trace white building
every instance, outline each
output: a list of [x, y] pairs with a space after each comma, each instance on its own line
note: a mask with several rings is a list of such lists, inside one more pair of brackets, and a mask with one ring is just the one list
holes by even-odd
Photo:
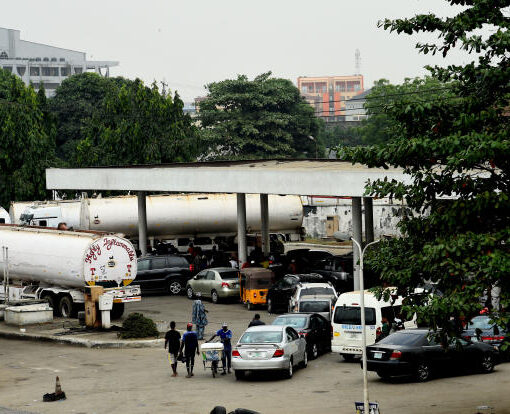
[[96, 72], [104, 76], [109, 76], [109, 68], [120, 63], [113, 61], [87, 61], [86, 53], [28, 41], [20, 40], [20, 30], [0, 28], [0, 67], [20, 77], [27, 86], [31, 81], [37, 90], [41, 83], [46, 91], [47, 96], [52, 96], [57, 88], [66, 77], [88, 71]]
[[365, 108], [366, 98], [371, 92], [370, 88], [362, 93], [346, 101], [345, 105], [345, 109], [346, 113], [345, 121], [360, 121], [367, 118], [367, 113]]

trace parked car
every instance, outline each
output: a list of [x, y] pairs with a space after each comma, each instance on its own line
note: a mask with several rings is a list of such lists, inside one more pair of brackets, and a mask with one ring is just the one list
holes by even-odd
[[193, 299], [196, 294], [199, 293], [204, 297], [211, 298], [212, 303], [217, 303], [223, 299], [235, 299], [239, 300], [239, 271], [230, 267], [218, 267], [218, 268], [204, 269], [187, 282], [186, 289], [187, 295], [189, 299]]
[[148, 256], [138, 259], [138, 263], [136, 280], [136, 284], [141, 286], [142, 291], [164, 290], [173, 295], [177, 295], [184, 291], [187, 281], [193, 276], [194, 272], [193, 265], [190, 264], [187, 259], [178, 255], [165, 255], [163, 256]]
[[336, 300], [332, 300], [330, 296], [326, 295], [316, 295], [312, 296], [302, 296], [297, 302], [294, 312], [315, 313], [319, 314], [324, 317], [327, 321], [331, 321], [331, 316], [333, 308], [335, 304]]
[[277, 316], [271, 325], [290, 326], [306, 339], [308, 353], [310, 358], [315, 359], [320, 353], [331, 352], [331, 325], [324, 317], [316, 313], [291, 313]]
[[[466, 327], [462, 335], [466, 340], [470, 340], [473, 342], [484, 342], [496, 347], [497, 347], [503, 357], [508, 360], [510, 353], [510, 338], [507, 334], [507, 330], [501, 328], [490, 322], [491, 319], [489, 315], [481, 315], [473, 318], [471, 320]], [[501, 350], [502, 344], [508, 344], [505, 350]]]
[[322, 276], [313, 274], [287, 274], [273, 285], [269, 290], [267, 296], [268, 313], [273, 313], [277, 311], [282, 311], [287, 312], [288, 310], [289, 300], [294, 291], [294, 287], [300, 282], [323, 282]]
[[337, 298], [337, 294], [334, 288], [331, 283], [317, 282], [299, 282], [294, 288], [291, 296], [289, 300], [289, 312], [296, 311], [298, 310], [297, 302], [303, 297], [307, 297], [319, 295], [328, 297], [335, 303]]
[[288, 263], [294, 262], [299, 272], [304, 273], [309, 272], [314, 268], [323, 260], [334, 255], [326, 251], [320, 250], [313, 250], [306, 248], [301, 248], [299, 249], [291, 250], [286, 253], [287, 264]]
[[236, 379], [242, 379], [247, 371], [275, 370], [283, 372], [287, 378], [291, 378], [293, 375], [294, 366], [299, 365], [306, 369], [308, 362], [308, 355], [306, 347], [306, 340], [297, 333], [295, 329], [289, 326], [274, 325], [252, 326], [245, 331], [232, 351], [232, 368], [234, 369]]
[[382, 379], [397, 375], [410, 375], [420, 382], [426, 381], [441, 371], [450, 372], [456, 370], [474, 370], [484, 373], [491, 373], [498, 360], [498, 351], [492, 346], [481, 342], [475, 343], [458, 338], [459, 344], [453, 338], [446, 349], [436, 341], [435, 336], [426, 329], [412, 329], [394, 332], [374, 345], [367, 347], [367, 369], [376, 372]]
[[337, 255], [329, 257], [316, 263], [315, 264], [310, 271], [322, 275], [326, 281], [330, 281], [337, 291], [338, 292], [342, 292], [351, 291], [353, 284], [353, 258], [351, 253], [347, 255]]

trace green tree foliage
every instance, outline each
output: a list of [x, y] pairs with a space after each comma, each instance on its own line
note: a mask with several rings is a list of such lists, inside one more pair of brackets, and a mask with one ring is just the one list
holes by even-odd
[[158, 337], [159, 335], [156, 325], [152, 319], [144, 317], [142, 313], [131, 313], [126, 319], [123, 323], [121, 332], [119, 332], [119, 337], [124, 339], [137, 338]]
[[[387, 181], [372, 182], [368, 189], [369, 193], [382, 197], [404, 198], [414, 210], [430, 215], [407, 218], [400, 223], [403, 237], [381, 243], [380, 248], [374, 251], [368, 265], [380, 272], [385, 283], [397, 286], [401, 294], [408, 295], [410, 310], [415, 311], [423, 322], [433, 327], [458, 332], [461, 326], [461, 320], [477, 314], [481, 308], [480, 299], [495, 287], [499, 289], [500, 307], [508, 310], [510, 303], [510, 152], [508, 104], [510, 89], [510, 46], [509, 21], [503, 12], [510, 2], [478, 0], [466, 2], [448, 0], [452, 5], [463, 4], [465, 9], [452, 17], [440, 18], [432, 14], [420, 15], [408, 19], [386, 20], [379, 24], [386, 29], [400, 33], [412, 34], [421, 31], [440, 34], [438, 44], [417, 44], [421, 53], [441, 53], [444, 57], [455, 47], [476, 53], [476, 59], [464, 66], [428, 67], [432, 76], [443, 88], [435, 91], [434, 98], [428, 98], [421, 89], [427, 81], [408, 81], [404, 87], [416, 87], [417, 93], [399, 96], [397, 101], [382, 99], [380, 110], [399, 123], [400, 134], [392, 133], [393, 139], [385, 145], [378, 145], [366, 148], [342, 148], [341, 157], [376, 167], [401, 166], [414, 180], [413, 184], [405, 185]], [[443, 294], [432, 297], [413, 292], [425, 280], [431, 280]], [[502, 325], [508, 322], [508, 315], [493, 313], [494, 318]]]
[[76, 163], [81, 166], [140, 164], [192, 161], [196, 155], [196, 132], [189, 116], [183, 113], [183, 103], [176, 92], [175, 97], [162, 95], [155, 83], [150, 87], [145, 86], [142, 81], [138, 80], [121, 83], [119, 87], [109, 89], [101, 104], [81, 131], [84, 138], [78, 143], [76, 151]]
[[287, 79], [271, 78], [271, 72], [259, 75], [251, 82], [245, 75], [240, 75], [235, 79], [207, 84], [208, 97], [200, 103], [199, 120], [202, 128], [201, 135], [205, 158], [229, 159], [276, 158], [289, 157], [315, 157], [316, 143], [318, 155], [323, 156], [323, 146], [321, 142], [310, 140], [310, 135], [318, 139], [319, 121], [314, 115], [313, 108], [301, 97], [298, 89]]
[[37, 95], [32, 86], [26, 87], [18, 77], [0, 68], [0, 204], [8, 209], [10, 201], [17, 200], [46, 199], [45, 180], [45, 168], [55, 165], [55, 132], [49, 115], [46, 109], [46, 100], [43, 89]]

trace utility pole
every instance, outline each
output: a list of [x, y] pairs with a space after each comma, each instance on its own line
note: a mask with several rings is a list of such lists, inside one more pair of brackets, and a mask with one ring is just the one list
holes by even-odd
[[160, 82], [162, 86], [162, 95], [166, 97], [166, 88], [168, 85], [169, 84], [164, 81], [166, 80], [164, 80]]

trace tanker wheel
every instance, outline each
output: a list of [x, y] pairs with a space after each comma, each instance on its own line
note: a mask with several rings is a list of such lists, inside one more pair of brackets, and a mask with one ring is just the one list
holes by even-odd
[[58, 313], [63, 317], [71, 317], [73, 316], [74, 308], [72, 299], [69, 295], [65, 295], [60, 298], [58, 306]]
[[55, 304], [55, 297], [53, 293], [47, 292], [42, 294], [41, 295], [41, 299], [46, 301], [51, 308], [52, 308], [53, 312], [53, 313], [56, 317], [58, 313], [58, 310]]
[[119, 319], [121, 318], [124, 312], [125, 308], [125, 304], [123, 303], [114, 303], [111, 311], [110, 312], [110, 317], [112, 320]]

